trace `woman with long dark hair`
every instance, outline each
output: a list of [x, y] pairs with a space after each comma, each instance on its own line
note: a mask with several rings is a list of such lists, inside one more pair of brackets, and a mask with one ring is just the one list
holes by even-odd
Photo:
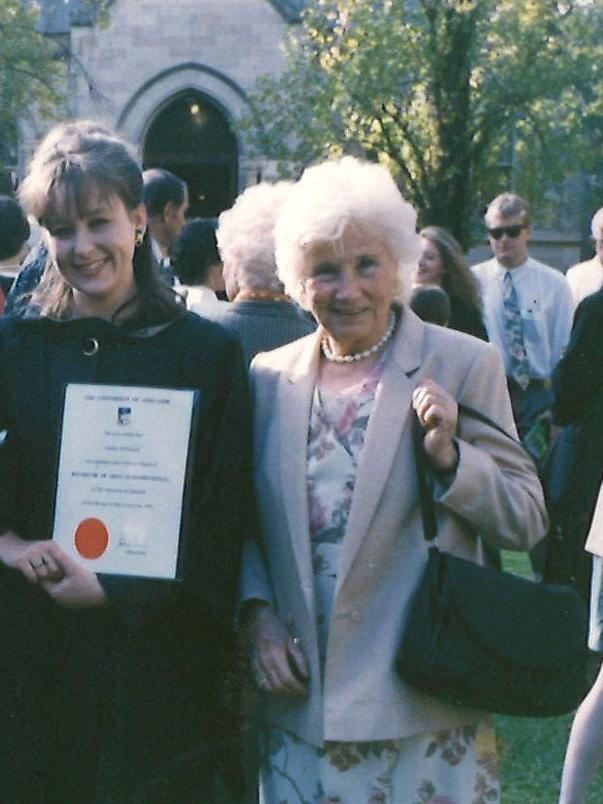
[[447, 230], [436, 226], [427, 226], [420, 231], [420, 256], [413, 277], [413, 287], [435, 285], [441, 287], [448, 295], [450, 302], [450, 318], [448, 324], [450, 328], [473, 335], [484, 340], [488, 340], [482, 317], [482, 309], [478, 283], [468, 267], [460, 245]]
[[[219, 327], [186, 312], [173, 291], [160, 282], [147, 235], [141, 170], [124, 143], [105, 129], [88, 123], [71, 123], [55, 128], [35, 153], [20, 191], [21, 203], [43, 225], [50, 262], [20, 317], [5, 318], [0, 324], [0, 595], [1, 667], [0, 765], [2, 797], [5, 801], [61, 802], [213, 801], [218, 763], [236, 758], [235, 723], [224, 682], [229, 664], [241, 536], [249, 504], [249, 422], [245, 373], [239, 345]], [[191, 475], [187, 478], [188, 497], [179, 581], [97, 573], [51, 539], [65, 388], [73, 383], [195, 390], [201, 394], [198, 421], [190, 436]], [[173, 503], [160, 485], [154, 505], [161, 507]], [[167, 535], [156, 531], [145, 535], [150, 544], [160, 544]], [[158, 405], [157, 428], [163, 427], [163, 415]]]

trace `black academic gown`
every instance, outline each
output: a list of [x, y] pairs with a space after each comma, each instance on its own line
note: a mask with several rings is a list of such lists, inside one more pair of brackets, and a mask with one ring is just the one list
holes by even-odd
[[[108, 607], [75, 611], [62, 609], [14, 570], [0, 569], [0, 801], [39, 804], [123, 804], [127, 802], [211, 802], [213, 769], [220, 764], [231, 777], [237, 762], [236, 681], [229, 671], [233, 658], [231, 626], [234, 615], [242, 533], [253, 508], [250, 489], [250, 419], [246, 375], [238, 343], [220, 327], [188, 313], [157, 331], [129, 334], [97, 318], [68, 321], [2, 319], [0, 323], [0, 463], [0, 533], [10, 528], [27, 540], [51, 536], [64, 385], [75, 382], [192, 388], [200, 391], [200, 416], [193, 448], [195, 467], [189, 483], [191, 506], [181, 583], [100, 577], [110, 602]], [[96, 338], [100, 348], [92, 357], [84, 353], [88, 338]]]

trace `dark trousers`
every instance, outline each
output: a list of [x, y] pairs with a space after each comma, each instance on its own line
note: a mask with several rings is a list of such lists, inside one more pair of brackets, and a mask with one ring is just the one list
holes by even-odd
[[[540, 416], [550, 410], [553, 399], [552, 392], [549, 381], [539, 380], [531, 380], [527, 388], [523, 389], [511, 378], [507, 378], [509, 392], [515, 421], [520, 438], [523, 442], [537, 422]], [[530, 550], [530, 560], [535, 577], [540, 580], [543, 576], [546, 563], [549, 536], [547, 536]], [[538, 470], [538, 460], [534, 459]]]
[[512, 378], [507, 378], [508, 387], [515, 421], [519, 434], [522, 441], [538, 419], [540, 415], [551, 408], [553, 397], [550, 382], [543, 380], [532, 380], [525, 391]]

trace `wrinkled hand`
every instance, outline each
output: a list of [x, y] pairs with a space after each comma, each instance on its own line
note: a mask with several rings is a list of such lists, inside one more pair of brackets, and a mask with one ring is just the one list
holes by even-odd
[[253, 674], [260, 691], [276, 694], [297, 695], [306, 696], [308, 689], [309, 671], [308, 662], [297, 640], [291, 636], [270, 605], [265, 604], [254, 609], [246, 622], [250, 645], [250, 661]]
[[458, 405], [451, 395], [432, 380], [427, 379], [414, 390], [412, 397], [412, 403], [421, 425], [426, 432], [424, 440], [424, 450], [432, 466], [436, 471], [444, 473], [455, 470], [458, 460], [458, 453], [454, 441], [458, 419]]

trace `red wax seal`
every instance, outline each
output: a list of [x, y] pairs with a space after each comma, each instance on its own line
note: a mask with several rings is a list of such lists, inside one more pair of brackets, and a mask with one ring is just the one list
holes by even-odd
[[103, 555], [107, 548], [109, 541], [109, 534], [107, 528], [103, 522], [96, 518], [87, 518], [80, 523], [77, 528], [75, 534], [75, 546], [79, 554], [86, 559], [96, 559]]

